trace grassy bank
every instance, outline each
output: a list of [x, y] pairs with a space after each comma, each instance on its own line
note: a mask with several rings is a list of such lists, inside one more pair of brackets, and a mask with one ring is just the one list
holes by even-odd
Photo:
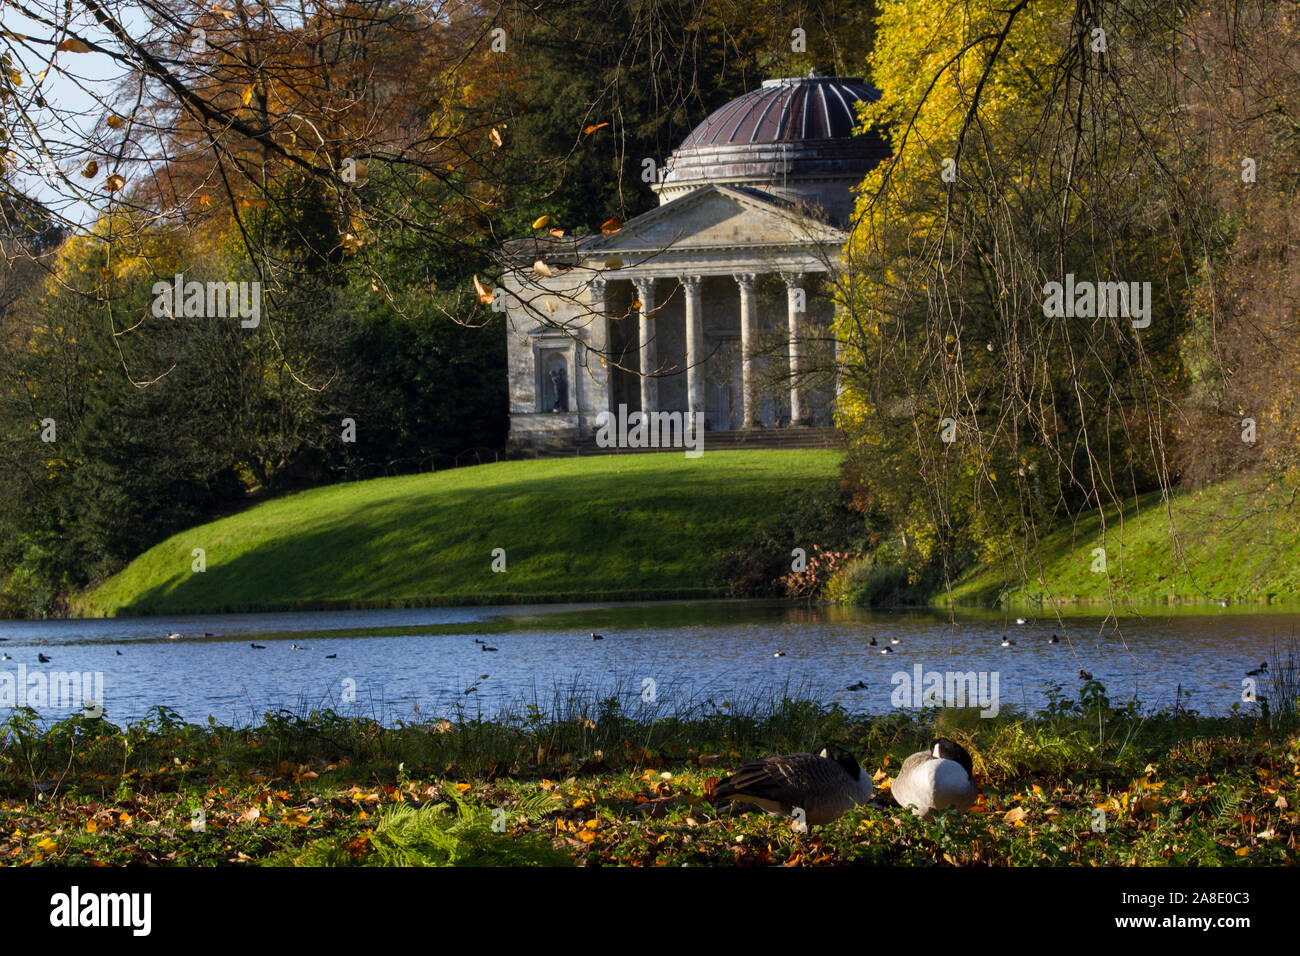
[[[1102, 685], [1089, 682], [1072, 698], [1058, 693], [1047, 711], [1028, 717], [1006, 711], [991, 721], [960, 711], [860, 716], [809, 702], [758, 696], [672, 715], [628, 713], [616, 701], [567, 696], [548, 714], [531, 707], [491, 722], [462, 713], [392, 729], [326, 712], [270, 714], [257, 728], [186, 724], [160, 708], [142, 725], [121, 729], [82, 716], [42, 729], [19, 713], [0, 728], [0, 863], [19, 865], [395, 865], [406, 864], [595, 865], [1192, 865], [1295, 865], [1300, 824], [1300, 743], [1293, 720], [1265, 722], [1257, 712], [1212, 718], [1184, 711], [1152, 713], [1108, 699]], [[714, 782], [749, 756], [811, 749], [829, 740], [848, 745], [878, 782], [874, 802], [810, 833], [795, 832], [790, 821], [756, 813], [721, 813], [707, 798]], [[888, 795], [891, 777], [907, 754], [923, 748], [940, 731], [971, 749], [982, 796], [969, 814], [946, 813], [924, 823], [899, 809]]]
[[[503, 463], [315, 489], [256, 505], [246, 511], [172, 536], [73, 602], [76, 614], [97, 615], [363, 607], [543, 600], [717, 596], [723, 593], [717, 567], [724, 554], [744, 542], [755, 523], [811, 491], [834, 487], [840, 455], [833, 450], [713, 452], [691, 461], [679, 454], [607, 456]], [[191, 570], [196, 547], [205, 551], [206, 571]], [[504, 550], [504, 572], [493, 571], [494, 549]]]
[[[1295, 487], [1265, 486], [1256, 480], [1240, 479], [1197, 491], [1179, 492], [1167, 503], [1153, 493], [1101, 513], [1094, 512], [1074, 526], [1057, 529], [1042, 540], [1038, 555], [1021, 568], [1010, 555], [1001, 565], [985, 565], [971, 570], [956, 583], [954, 598], [958, 603], [989, 604], [1001, 600], [1013, 607], [1051, 607], [1052, 603], [1093, 605], [1114, 603], [1119, 607], [1164, 604], [1220, 604], [1292, 603], [1300, 601], [1300, 503], [1294, 501]], [[1105, 548], [1106, 573], [1094, 572], [1095, 548]]]

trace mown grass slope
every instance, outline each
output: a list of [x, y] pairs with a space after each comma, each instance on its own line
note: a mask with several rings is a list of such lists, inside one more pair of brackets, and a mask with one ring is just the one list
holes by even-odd
[[[743, 544], [751, 527], [800, 496], [834, 485], [840, 454], [830, 450], [717, 451], [692, 460], [674, 453], [510, 462], [320, 488], [261, 503], [238, 514], [179, 533], [134, 560], [125, 570], [83, 593], [73, 605], [80, 614], [180, 613], [551, 599], [716, 595], [722, 592], [716, 568], [723, 554]], [[493, 572], [493, 550], [505, 551], [505, 572]], [[203, 549], [207, 570], [193, 571], [194, 549]]]
[[[1155, 492], [1126, 503], [1122, 515], [1117, 507], [1093, 513], [1075, 525], [1058, 528], [1040, 542], [1039, 554], [1021, 567], [1010, 555], [1001, 566], [987, 564], [973, 569], [955, 583], [956, 602], [989, 604], [1001, 595], [1010, 605], [1025, 606], [1045, 602], [1130, 605], [1177, 603], [1221, 603], [1293, 602], [1300, 599], [1300, 506], [1295, 487], [1240, 478], [1200, 490], [1177, 493], [1167, 503]], [[1106, 572], [1093, 571], [1097, 548], [1105, 548]]]

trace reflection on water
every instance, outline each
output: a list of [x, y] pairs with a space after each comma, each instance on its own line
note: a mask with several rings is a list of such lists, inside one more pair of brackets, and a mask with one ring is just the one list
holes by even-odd
[[[921, 611], [887, 613], [746, 601], [712, 601], [293, 613], [0, 623], [0, 696], [13, 693], [20, 663], [29, 675], [60, 671], [102, 673], [107, 716], [118, 723], [137, 720], [153, 705], [166, 705], [192, 721], [247, 722], [277, 708], [304, 711], [323, 706], [392, 720], [443, 716], [459, 706], [487, 716], [527, 699], [547, 709], [569, 689], [614, 693], [636, 703], [649, 693], [660, 712], [676, 712], [706, 701], [748, 700], [761, 693], [805, 696], [876, 714], [890, 710], [903, 675], [960, 672], [995, 678], [1001, 708], [1035, 709], [1046, 703], [1045, 688], [1057, 684], [1073, 695], [1082, 669], [1104, 684], [1113, 700], [1135, 697], [1149, 707], [1171, 706], [1180, 687], [1183, 707], [1222, 714], [1242, 699], [1244, 675], [1300, 635], [1300, 613], [1270, 609], [1249, 613], [1215, 609], [1106, 622], [1100, 616], [1034, 620], [1022, 625], [993, 612], [962, 612], [955, 624], [943, 614]], [[64, 716], [68, 711], [39, 708], [45, 716]]]

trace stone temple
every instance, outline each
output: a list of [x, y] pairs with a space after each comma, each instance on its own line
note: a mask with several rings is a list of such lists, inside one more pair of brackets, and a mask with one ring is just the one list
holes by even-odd
[[511, 448], [518, 450], [573, 447], [591, 442], [602, 411], [702, 413], [706, 429], [713, 433], [829, 426], [836, 391], [831, 293], [854, 202], [853, 189], [888, 152], [883, 140], [874, 133], [854, 135], [859, 101], [875, 101], [878, 92], [857, 79], [814, 77], [772, 80], [713, 112], [675, 149], [656, 178], [659, 207], [596, 235], [554, 238], [541, 228], [537, 237], [509, 241], [499, 297], [507, 316]]

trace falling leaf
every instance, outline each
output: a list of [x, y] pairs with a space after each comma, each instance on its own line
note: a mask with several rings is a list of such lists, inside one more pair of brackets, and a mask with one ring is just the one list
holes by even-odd
[[489, 138], [493, 146], [500, 148], [503, 144], [503, 140], [499, 131], [495, 128], [492, 128], [489, 134]]
[[538, 274], [549, 277], [554, 275], [553, 273], [548, 265], [544, 261], [539, 259], [534, 262], [533, 267], [533, 271]]
[[603, 122], [585, 127], [583, 131], [584, 135], [588, 135], [600, 129], [611, 125], [607, 122]]
[[98, 163], [92, 159], [84, 166], [81, 172], [81, 175], [86, 178], [92, 178], [97, 175], [99, 168]]
[[254, 91], [254, 87], [250, 84], [243, 92], [241, 96], [241, 100], [244, 106], [248, 106], [250, 104]]
[[533, 222], [532, 227], [535, 230], [546, 228], [550, 224], [550, 219], [549, 215], [542, 215]]
[[198, 202], [201, 207], [205, 207], [211, 204], [211, 198], [209, 194], [201, 194], [198, 198]]
[[494, 300], [493, 294], [484, 286], [476, 275], [473, 275], [473, 282], [478, 299], [481, 304], [490, 305]]
[[56, 49], [61, 52], [84, 53], [91, 52], [91, 47], [81, 39], [74, 37], [70, 37], [59, 43]]
[[240, 206], [247, 208], [267, 208], [268, 204], [266, 200], [259, 198], [249, 198], [245, 197], [240, 199]]
[[603, 236], [607, 237], [612, 236], [623, 228], [623, 223], [617, 216], [613, 216], [600, 225], [601, 231]]
[[631, 305], [631, 310], [636, 311], [641, 310], [643, 303], [639, 300], [634, 300]]
[[549, 231], [549, 235], [553, 238], [557, 239], [561, 239], [565, 234], [564, 229], [552, 228]]
[[113, 174], [108, 177], [105, 186], [106, 191], [115, 191], [124, 187], [126, 181], [120, 174]]
[[122, 127], [124, 123], [123, 119], [115, 115], [109, 115], [106, 120], [106, 125], [111, 129], [118, 129]]

